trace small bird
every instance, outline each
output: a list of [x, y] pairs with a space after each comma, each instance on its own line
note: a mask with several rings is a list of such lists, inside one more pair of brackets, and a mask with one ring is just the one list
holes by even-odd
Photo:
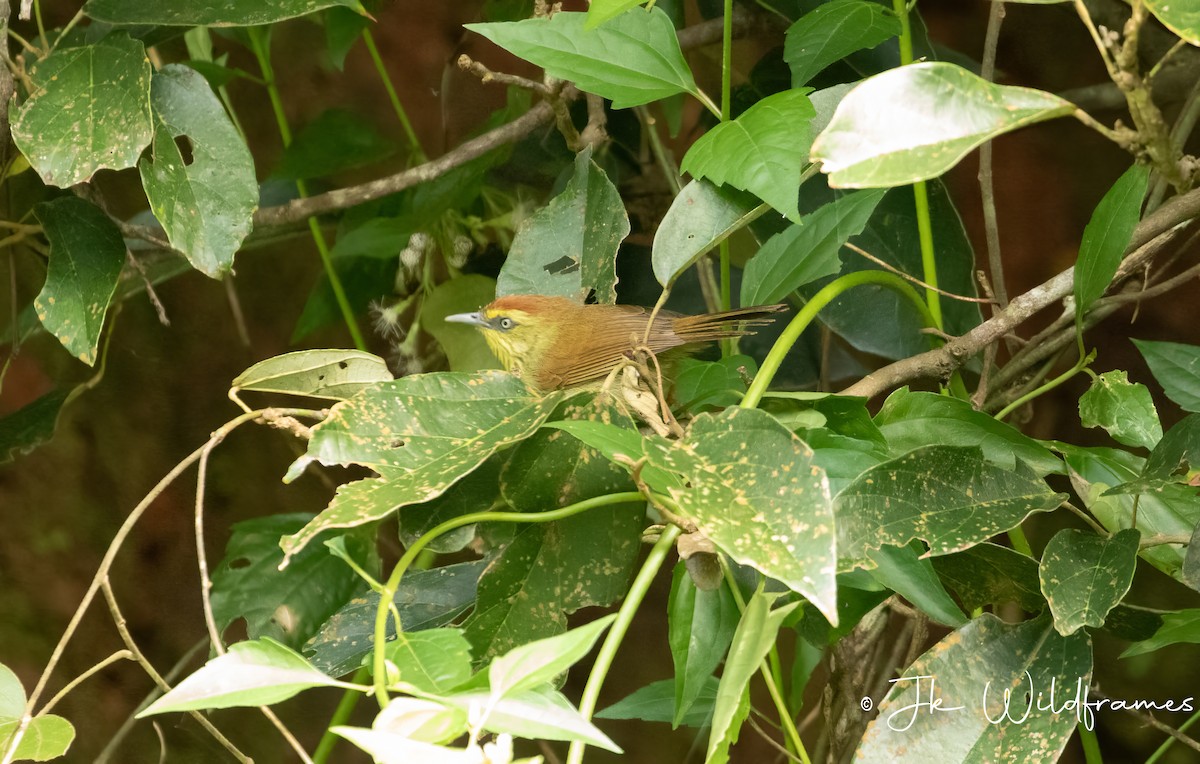
[[[563, 297], [538, 295], [512, 295], [497, 299], [477, 312], [451, 315], [444, 320], [477, 326], [492, 351], [507, 369], [541, 392], [579, 386], [603, 380], [621, 362], [633, 357], [634, 348], [642, 343], [651, 311], [640, 306], [581, 304]], [[787, 309], [785, 305], [776, 304], [691, 316], [661, 310], [655, 317], [644, 345], [656, 354], [678, 349], [672, 356], [685, 355], [701, 343], [753, 334], [747, 328], [771, 323], [773, 314]]]

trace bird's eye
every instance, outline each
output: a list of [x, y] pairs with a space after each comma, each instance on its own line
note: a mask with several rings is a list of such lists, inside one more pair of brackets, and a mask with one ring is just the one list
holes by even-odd
[[515, 322], [511, 318], [507, 317], [502, 317], [498, 324], [499, 328], [506, 331], [511, 329], [515, 326]]

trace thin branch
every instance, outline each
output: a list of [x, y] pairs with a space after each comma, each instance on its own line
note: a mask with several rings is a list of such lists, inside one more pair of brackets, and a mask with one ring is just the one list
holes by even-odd
[[212, 608], [211, 595], [212, 583], [208, 570], [207, 557], [204, 540], [203, 514], [208, 462], [212, 451], [220, 442], [213, 437], [203, 448], [198, 461], [194, 521], [195, 538], [201, 590], [202, 609], [211, 645], [218, 656], [226, 653]]
[[987, 298], [976, 298], [963, 296], [948, 292], [927, 283], [897, 268], [850, 242], [846, 242], [843, 246], [878, 265], [882, 268], [904, 279], [948, 298], [966, 302], [984, 304], [992, 304], [994, 300]]
[[49, 713], [56, 705], [74, 689], [95, 674], [112, 664], [122, 660], [133, 660], [133, 653], [126, 648], [115, 652], [83, 672], [68, 683], [39, 710], [39, 716]]
[[477, 77], [485, 84], [494, 82], [505, 85], [510, 85], [548, 96], [550, 92], [549, 88], [543, 83], [517, 75], [493, 71], [480, 62], [476, 61], [466, 54], [461, 54], [457, 60], [457, 64], [460, 69]]
[[[1158, 730], [1172, 737], [1187, 746], [1200, 752], [1200, 743], [1191, 737], [1160, 721], [1150, 714], [1134, 708], [1127, 704], [1123, 704], [1121, 710], [1126, 712]], [[1104, 700], [1113, 700], [1099, 690], [1093, 688], [1088, 693]]]

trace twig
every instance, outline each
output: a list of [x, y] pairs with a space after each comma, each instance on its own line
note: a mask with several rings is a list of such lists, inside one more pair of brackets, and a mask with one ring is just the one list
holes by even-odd
[[607, 142], [609, 137], [607, 131], [607, 116], [602, 98], [594, 94], [586, 93], [585, 98], [588, 116], [588, 121], [580, 135], [581, 141], [586, 145], [590, 145], [597, 148]]
[[[1200, 742], [1160, 721], [1150, 714], [1134, 708], [1127, 704], [1123, 704], [1122, 710], [1139, 719], [1145, 723], [1166, 734], [1196, 751], [1200, 751]], [[1108, 696], [1094, 688], [1088, 692], [1092, 695], [1105, 700], [1112, 700]]]
[[[981, 194], [989, 267], [997, 303], [1001, 309], [1008, 303], [1000, 245], [993, 182], [993, 141], [986, 141], [980, 148], [980, 161], [978, 177]], [[985, 39], [981, 68], [981, 77], [989, 81], [993, 80], [999, 33], [1005, 14], [1004, 0], [994, 0], [991, 5]]]
[[466, 54], [461, 54], [457, 60], [457, 65], [462, 70], [480, 78], [481, 82], [485, 84], [494, 82], [505, 85], [510, 85], [535, 92], [546, 96], [550, 96], [550, 90], [545, 84], [517, 75], [493, 71], [480, 62], [476, 61]]
[[213, 437], [203, 448], [198, 461], [194, 521], [195, 538], [201, 589], [201, 596], [204, 618], [212, 647], [217, 655], [225, 655], [225, 650], [212, 608], [211, 597], [212, 582], [208, 570], [207, 558], [204, 540], [203, 513], [208, 461], [212, 451], [220, 441]]
[[248, 348], [252, 345], [239, 297], [236, 290], [232, 274], [228, 274], [222, 279], [230, 309], [239, 338], [243, 346]]
[[170, 321], [166, 313], [164, 305], [160, 300], [145, 270], [139, 260], [135, 258], [130, 250], [126, 249], [127, 261], [130, 266], [138, 273], [142, 280], [147, 296], [155, 310], [158, 319], [161, 325], [165, 327], [170, 327]]
[[57, 704], [61, 700], [75, 688], [92, 676], [110, 665], [119, 661], [134, 659], [131, 650], [123, 649], [115, 652], [83, 672], [68, 683], [39, 710], [39, 716], [49, 713]]
[[899, 269], [852, 243], [846, 242], [843, 246], [878, 265], [882, 268], [906, 280], [946, 297], [965, 302], [984, 304], [992, 304], [994, 300], [987, 298], [972, 298], [948, 292], [931, 285]]
[[1191, 534], [1159, 534], [1141, 539], [1138, 546], [1142, 548], [1165, 545], [1188, 545], [1192, 538]]

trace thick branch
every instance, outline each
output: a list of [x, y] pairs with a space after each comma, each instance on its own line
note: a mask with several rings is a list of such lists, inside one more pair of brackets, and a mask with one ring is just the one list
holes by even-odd
[[[937, 349], [895, 362], [876, 371], [842, 391], [844, 395], [873, 397], [912, 380], [933, 378], [944, 379], [971, 357], [993, 343], [1038, 312], [1070, 295], [1074, 285], [1074, 268], [1070, 268], [1031, 290], [1013, 299], [1007, 308], [965, 334]], [[1200, 215], [1200, 188], [1173, 199], [1140, 222], [1134, 233], [1128, 252], [1127, 262], [1158, 237], [1169, 232], [1178, 225]], [[1123, 265], [1121, 273], [1127, 276], [1131, 269]]]

